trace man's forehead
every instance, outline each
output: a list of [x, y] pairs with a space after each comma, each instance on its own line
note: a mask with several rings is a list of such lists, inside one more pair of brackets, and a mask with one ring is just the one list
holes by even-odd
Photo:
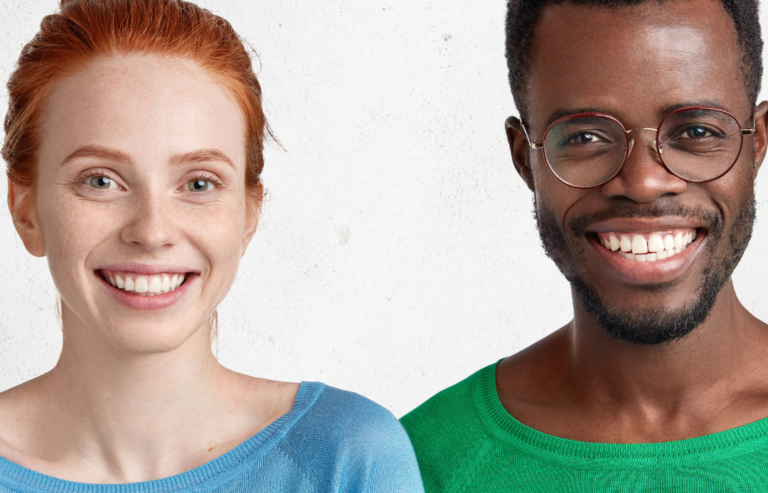
[[599, 108], [616, 116], [644, 120], [626, 123], [652, 126], [664, 111], [685, 103], [710, 101], [733, 111], [741, 110], [747, 100], [740, 54], [732, 21], [717, 0], [682, 0], [662, 3], [649, 2], [636, 6], [612, 8], [565, 3], [546, 6], [535, 29], [532, 41], [531, 64], [528, 95], [531, 121], [538, 126], [552, 121], [559, 114], [572, 108]]

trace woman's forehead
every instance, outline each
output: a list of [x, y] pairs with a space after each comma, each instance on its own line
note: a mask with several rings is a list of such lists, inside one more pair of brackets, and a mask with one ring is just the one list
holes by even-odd
[[117, 149], [128, 154], [137, 154], [135, 158], [157, 159], [164, 155], [174, 155], [201, 149], [219, 149], [240, 166], [244, 166], [245, 158], [244, 140], [245, 130], [243, 115], [223, 85], [218, 83], [196, 64], [181, 60], [170, 62], [149, 56], [115, 56], [95, 60], [80, 71], [58, 83], [47, 101], [42, 123], [41, 155], [51, 152], [65, 154], [85, 145], [98, 145]]

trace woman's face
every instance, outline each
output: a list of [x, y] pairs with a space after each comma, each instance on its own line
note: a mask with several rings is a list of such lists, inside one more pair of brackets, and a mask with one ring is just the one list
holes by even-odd
[[245, 183], [245, 128], [242, 113], [223, 87], [192, 62], [178, 60], [162, 61], [146, 55], [101, 58], [79, 73], [63, 80], [50, 95], [43, 116], [37, 190], [27, 225], [16, 224], [28, 249], [34, 254], [47, 256], [53, 279], [61, 295], [65, 330], [87, 331], [88, 337], [135, 352], [161, 352], [177, 348], [201, 328], [233, 284], [239, 262], [256, 227], [257, 214], [247, 214]]

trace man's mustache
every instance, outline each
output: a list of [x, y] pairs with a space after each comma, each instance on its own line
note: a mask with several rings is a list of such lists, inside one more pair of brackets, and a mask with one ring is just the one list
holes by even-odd
[[646, 206], [639, 204], [625, 202], [615, 204], [608, 208], [598, 212], [575, 217], [568, 222], [568, 226], [575, 236], [583, 236], [592, 224], [610, 219], [621, 218], [638, 218], [675, 216], [693, 220], [706, 224], [709, 235], [716, 237], [722, 229], [723, 220], [721, 212], [717, 209], [707, 209], [700, 207], [691, 207], [672, 202], [666, 203], [656, 203]]

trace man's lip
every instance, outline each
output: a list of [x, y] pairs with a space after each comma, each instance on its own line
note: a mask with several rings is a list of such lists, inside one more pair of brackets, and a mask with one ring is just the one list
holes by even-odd
[[649, 233], [653, 232], [680, 229], [707, 229], [707, 225], [688, 219], [676, 217], [651, 217], [647, 218], [615, 218], [594, 223], [584, 230], [588, 233], [606, 233], [618, 231], [625, 231], [639, 233]]
[[138, 275], [180, 274], [194, 273], [198, 273], [196, 270], [185, 267], [174, 265], [153, 265], [133, 263], [121, 263], [102, 266], [96, 269], [98, 271], [104, 270], [108, 271], [119, 272], [134, 273]]
[[625, 259], [615, 253], [608, 250], [597, 242], [597, 235], [588, 235], [588, 241], [600, 259], [599, 263], [603, 272], [622, 283], [638, 285], [644, 285], [661, 284], [673, 281], [683, 275], [690, 267], [701, 252], [704, 244], [708, 239], [708, 235], [700, 234], [695, 241], [679, 254], [669, 259], [651, 262], [638, 262]]

